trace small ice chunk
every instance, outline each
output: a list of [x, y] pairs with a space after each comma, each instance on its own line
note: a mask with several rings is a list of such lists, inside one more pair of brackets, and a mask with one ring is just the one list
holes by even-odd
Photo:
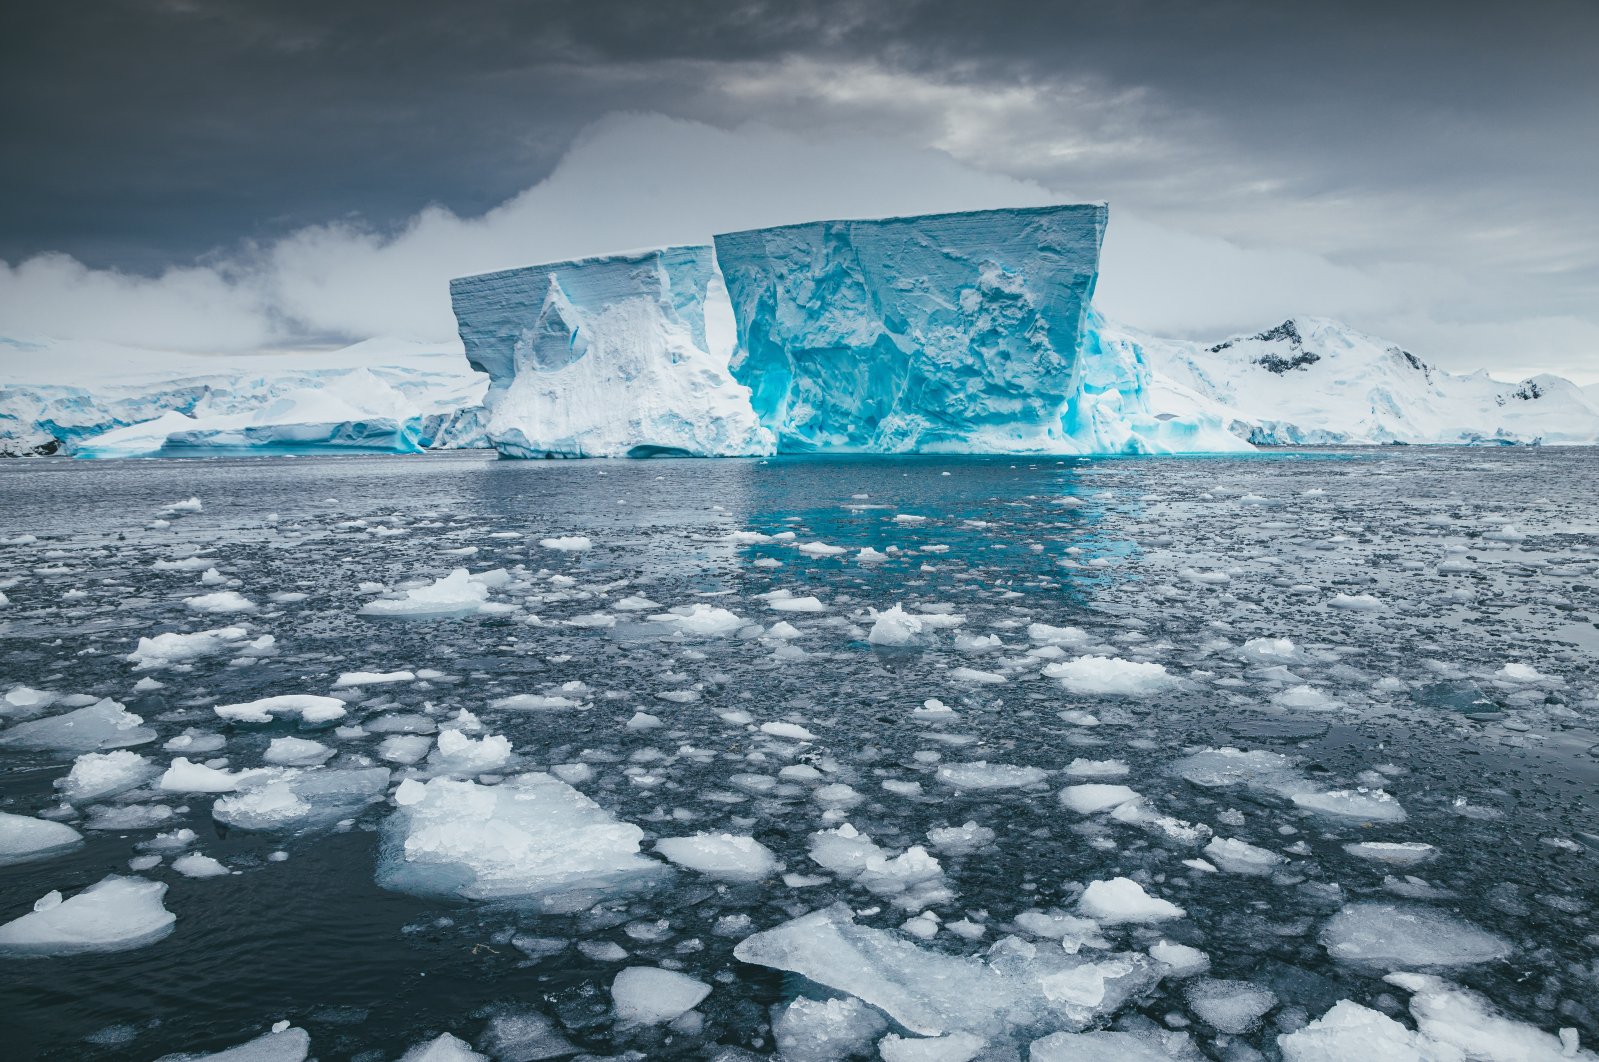
[[898, 647], [912, 645], [921, 638], [924, 630], [923, 618], [906, 613], [901, 604], [896, 604], [887, 610], [880, 612], [873, 610], [873, 624], [868, 634], [868, 644], [889, 647]]
[[447, 728], [438, 734], [436, 747], [429, 756], [429, 765], [439, 771], [462, 775], [473, 775], [498, 771], [504, 768], [510, 761], [512, 754], [512, 743], [504, 736], [487, 734], [476, 740], [459, 729]]
[[1208, 955], [1199, 949], [1163, 939], [1149, 948], [1150, 956], [1168, 968], [1167, 977], [1181, 979], [1205, 972], [1211, 967]]
[[1081, 1033], [1061, 1032], [1034, 1041], [1029, 1048], [1028, 1062], [1146, 1062], [1170, 1062], [1199, 1058], [1185, 1040], [1179, 1039], [1176, 1045], [1168, 1046], [1164, 1036], [1177, 1034], [1139, 1033], [1116, 1031], [1098, 1031]]
[[317, 766], [324, 762], [334, 754], [334, 750], [316, 741], [289, 736], [272, 739], [263, 757], [266, 763], [283, 766]]
[[154, 741], [158, 735], [154, 730], [144, 726], [142, 717], [130, 712], [120, 703], [107, 698], [92, 705], [57, 715], [16, 724], [0, 734], [0, 745], [20, 749], [74, 754], [135, 746]]
[[389, 672], [358, 671], [341, 673], [333, 685], [340, 688], [358, 687], [372, 685], [383, 685], [414, 681], [417, 676], [412, 670], [398, 670]]
[[1161, 664], [1126, 660], [1121, 658], [1091, 655], [1045, 665], [1044, 676], [1060, 680], [1067, 689], [1079, 694], [1101, 696], [1119, 695], [1130, 696], [1150, 694], [1169, 688], [1178, 682]]
[[1437, 850], [1433, 845], [1422, 842], [1358, 842], [1344, 845], [1345, 852], [1355, 857], [1399, 866], [1411, 866], [1426, 861], [1437, 854]]
[[254, 602], [235, 591], [221, 591], [212, 593], [184, 598], [184, 604], [190, 609], [202, 613], [225, 614], [254, 612], [258, 609]]
[[256, 723], [268, 723], [278, 718], [298, 717], [307, 725], [313, 726], [335, 721], [344, 717], [348, 711], [345, 702], [337, 698], [317, 695], [296, 695], [292, 694], [268, 697], [246, 702], [214, 706], [214, 711], [219, 718], [233, 722]]
[[939, 782], [959, 789], [976, 790], [990, 790], [1020, 788], [1040, 783], [1048, 777], [1048, 772], [1040, 768], [974, 761], [975, 762], [944, 765], [937, 768], [936, 777]]
[[656, 842], [655, 849], [671, 862], [716, 879], [741, 882], [756, 881], [771, 876], [781, 868], [773, 852], [752, 838], [725, 833], [699, 833], [692, 836], [664, 838]]
[[228, 876], [231, 872], [221, 863], [212, 857], [199, 853], [191, 852], [175, 859], [172, 865], [174, 870], [187, 877], [200, 879], [223, 876]]
[[158, 782], [161, 789], [170, 792], [193, 793], [223, 793], [235, 791], [251, 772], [230, 772], [190, 761], [185, 757], [176, 757]]
[[65, 800], [77, 804], [88, 803], [121, 793], [141, 785], [154, 775], [156, 769], [148, 758], [124, 749], [103, 753], [86, 753], [77, 757], [68, 775], [54, 782]]
[[141, 878], [111, 875], [64, 901], [49, 904], [0, 926], [0, 956], [58, 956], [92, 952], [111, 952], [128, 950], [156, 942], [172, 932], [176, 918], [162, 903], [168, 885]]
[[762, 723], [759, 728], [762, 732], [772, 736], [799, 741], [816, 741], [815, 735], [805, 727], [793, 723], [777, 721]]
[[684, 634], [696, 637], [725, 637], [741, 629], [745, 624], [745, 620], [728, 610], [702, 603], [695, 604], [648, 617], [651, 621], [671, 625]]
[[995, 840], [996, 834], [992, 829], [979, 825], [974, 821], [969, 821], [960, 826], [943, 827], [930, 829], [926, 834], [929, 840], [938, 851], [950, 855], [963, 855], [972, 853], [990, 844]]
[[48, 858], [76, 847], [83, 839], [79, 832], [66, 824], [0, 811], [0, 866], [4, 866]]
[[1346, 906], [1325, 923], [1319, 940], [1334, 959], [1389, 970], [1418, 969], [1462, 966], [1491, 961], [1508, 956], [1513, 949], [1507, 940], [1451, 915], [1424, 906], [1378, 902], [1363, 902]]
[[185, 634], [173, 632], [164, 633], [151, 638], [141, 637], [128, 659], [135, 664], [135, 670], [148, 670], [187, 662], [236, 648], [248, 635], [248, 630], [240, 625]]
[[1150, 896], [1138, 882], [1124, 876], [1108, 880], [1097, 880], [1090, 883], [1079, 900], [1079, 909], [1086, 915], [1104, 924], [1153, 923], [1181, 918], [1186, 914], [1184, 909], [1162, 898]]
[[673, 1021], [696, 1006], [710, 994], [711, 986], [679, 972], [653, 967], [628, 967], [618, 973], [612, 983], [611, 990], [617, 1020], [622, 1023], [639, 1024], [663, 1024]]
[[546, 549], [563, 552], [582, 552], [592, 548], [594, 542], [587, 536], [577, 535], [542, 538], [539, 541], [540, 546]]
[[472, 1050], [467, 1043], [448, 1033], [444, 1033], [434, 1039], [414, 1046], [401, 1055], [400, 1062], [490, 1062], [489, 1057]]
[[786, 1062], [829, 1062], [869, 1054], [873, 1043], [887, 1030], [888, 1023], [881, 1013], [853, 997], [818, 1001], [801, 995], [776, 1012], [772, 1020], [772, 1029], [780, 1057]]
[[1079, 815], [1096, 814], [1140, 799], [1140, 794], [1125, 785], [1100, 783], [1085, 783], [1066, 787], [1059, 794], [1060, 804]]
[[1338, 1002], [1323, 1015], [1297, 1031], [1279, 1036], [1277, 1042], [1285, 1062], [1450, 1062], [1461, 1062], [1465, 1057], [1462, 1052], [1442, 1050], [1428, 1038], [1380, 1012], [1346, 999]]
[[979, 1056], [988, 1044], [988, 1039], [969, 1033], [953, 1033], [946, 1036], [926, 1038], [910, 1038], [892, 1034], [884, 1037], [878, 1046], [882, 1062], [971, 1062]]
[[1384, 790], [1359, 787], [1354, 789], [1323, 791], [1311, 790], [1292, 794], [1292, 802], [1299, 807], [1329, 815], [1375, 821], [1400, 823], [1406, 821], [1407, 814], [1401, 804]]
[[1247, 981], [1207, 979], [1192, 981], [1187, 988], [1188, 1006], [1203, 1022], [1221, 1032], [1233, 1035], [1243, 1035], [1257, 1027], [1261, 1018], [1278, 1004], [1275, 993]]
[[1261, 848], [1238, 839], [1217, 837], [1211, 840], [1203, 851], [1212, 863], [1228, 873], [1251, 876], [1269, 875], [1274, 868], [1286, 862], [1284, 857], [1267, 849]]
[[1117, 759], [1091, 760], [1076, 757], [1065, 769], [1065, 773], [1072, 777], [1101, 779], [1126, 777], [1130, 770], [1126, 762]]

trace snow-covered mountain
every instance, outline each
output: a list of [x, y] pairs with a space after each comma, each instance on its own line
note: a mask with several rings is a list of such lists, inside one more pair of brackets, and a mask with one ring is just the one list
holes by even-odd
[[1514, 383], [1500, 382], [1481, 372], [1465, 375], [1439, 370], [1404, 349], [1327, 319], [1299, 317], [1252, 335], [1238, 336], [1213, 344], [1159, 339], [1132, 332], [1124, 334], [1139, 347], [1151, 374], [1150, 407], [1172, 415], [1191, 416], [1194, 409], [1207, 409], [1224, 419], [1234, 433], [1260, 445], [1412, 444], [1599, 444], [1599, 396], [1560, 377], [1542, 375]]

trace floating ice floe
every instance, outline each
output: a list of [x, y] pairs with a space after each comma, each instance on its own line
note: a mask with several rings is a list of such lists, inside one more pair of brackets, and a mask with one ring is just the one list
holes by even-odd
[[955, 788], [974, 790], [992, 790], [1021, 788], [1037, 784], [1047, 779], [1049, 772], [1041, 768], [975, 761], [940, 766], [934, 773], [938, 781]]
[[141, 745], [156, 740], [157, 733], [144, 725], [142, 717], [130, 712], [120, 703], [107, 698], [88, 706], [54, 716], [19, 723], [0, 734], [0, 746], [29, 750], [76, 754]]
[[1105, 924], [1135, 924], [1154, 923], [1182, 918], [1187, 914], [1184, 909], [1162, 898], [1150, 896], [1139, 883], [1124, 876], [1108, 880], [1099, 880], [1089, 883], [1079, 900], [1079, 909], [1087, 916]]
[[990, 947], [984, 957], [954, 955], [926, 949], [897, 934], [855, 924], [849, 909], [837, 905], [800, 917], [745, 939], [733, 951], [739, 960], [795, 973], [835, 991], [847, 993], [882, 1012], [910, 1032], [928, 1037], [963, 1033], [986, 1037], [1017, 1029], [1083, 1029], [1156, 983], [1156, 964], [1144, 956], [1118, 952], [1091, 960], [1068, 954], [1057, 946], [1041, 947], [1011, 936]]
[[1433, 845], [1422, 842], [1358, 842], [1344, 845], [1345, 851], [1354, 857], [1401, 866], [1411, 866], [1432, 858], [1438, 853]]
[[512, 756], [512, 746], [510, 740], [500, 735], [485, 734], [480, 738], [474, 738], [454, 727], [439, 731], [436, 746], [428, 757], [430, 768], [439, 772], [463, 775], [474, 775], [499, 771], [508, 765]]
[[168, 885], [140, 878], [112, 875], [65, 900], [59, 892], [51, 892], [35, 903], [33, 911], [0, 926], [0, 956], [60, 956], [94, 952], [113, 952], [135, 949], [158, 941], [171, 933], [177, 918], [162, 905]]
[[82, 843], [82, 835], [76, 830], [62, 823], [0, 811], [0, 866], [4, 866], [48, 858], [68, 851]]
[[563, 552], [580, 552], [592, 549], [593, 543], [590, 537], [579, 535], [542, 538], [539, 542], [540, 546], [546, 549]]
[[1189, 1008], [1205, 1023], [1220, 1032], [1231, 1035], [1240, 1035], [1253, 1031], [1259, 1024], [1261, 1018], [1279, 1004], [1276, 995], [1269, 990], [1247, 981], [1203, 978], [1189, 983], [1186, 993]]
[[345, 702], [337, 698], [317, 695], [301, 695], [292, 694], [268, 697], [246, 702], [213, 706], [217, 717], [233, 722], [268, 723], [278, 718], [298, 716], [305, 725], [313, 726], [336, 721], [344, 717], [347, 712]]
[[137, 670], [147, 670], [179, 664], [239, 648], [248, 636], [248, 630], [240, 625], [190, 633], [167, 632], [153, 637], [141, 637], [135, 649], [128, 657]]
[[492, 787], [445, 778], [402, 782], [394, 797], [398, 807], [386, 824], [377, 877], [383, 887], [425, 896], [525, 902], [542, 910], [583, 910], [605, 894], [639, 889], [658, 882], [669, 868], [639, 854], [643, 831], [632, 824], [620, 822], [586, 796], [546, 773], [527, 773]]
[[320, 765], [335, 754], [335, 750], [316, 741], [291, 736], [272, 739], [263, 757], [266, 763], [278, 766], [288, 766], [301, 767]]
[[774, 1012], [772, 1029], [780, 1057], [787, 1062], [835, 1062], [839, 1059], [869, 1055], [873, 1045], [888, 1029], [887, 1019], [878, 1011], [852, 996], [818, 1001], [801, 995]]
[[415, 672], [408, 670], [399, 670], [388, 672], [380, 672], [360, 671], [344, 672], [339, 675], [334, 684], [336, 688], [347, 688], [374, 685], [384, 685], [415, 681], [417, 677]]
[[66, 801], [76, 804], [83, 804], [118, 794], [137, 787], [150, 779], [156, 772], [156, 766], [147, 758], [124, 748], [102, 753], [85, 753], [77, 757], [67, 776], [56, 780], [55, 784]]
[[1514, 951], [1509, 941], [1458, 918], [1423, 905], [1363, 901], [1346, 906], [1325, 923], [1320, 935], [1320, 941], [1334, 959], [1389, 970], [1445, 968], [1482, 963], [1506, 957]]
[[897, 855], [879, 845], [847, 822], [834, 829], [811, 834], [809, 853], [812, 860], [846, 880], [852, 880], [874, 894], [890, 899], [907, 910], [919, 911], [932, 904], [946, 902], [952, 897], [939, 862], [920, 845], [912, 846]]
[[1172, 772], [1192, 783], [1209, 789], [1240, 785], [1259, 793], [1280, 797], [1305, 810], [1335, 817], [1396, 823], [1406, 821], [1407, 813], [1399, 801], [1383, 790], [1360, 787], [1344, 790], [1326, 790], [1304, 778], [1288, 756], [1264, 750], [1243, 751], [1232, 746], [1200, 750], [1176, 761], [1171, 765]]
[[1113, 657], [1091, 655], [1045, 665], [1044, 672], [1046, 677], [1060, 680], [1066, 688], [1077, 694], [1104, 696], [1114, 695], [1131, 696], [1154, 693], [1169, 688], [1179, 681], [1160, 664], [1134, 661]]
[[387, 767], [368, 767], [345, 769], [286, 770], [264, 775], [257, 784], [217, 799], [212, 806], [212, 815], [217, 821], [234, 828], [253, 831], [299, 830], [324, 827], [353, 814], [386, 792], [391, 776]]
[[1235, 838], [1218, 838], [1211, 840], [1203, 850], [1206, 857], [1224, 872], [1248, 876], [1267, 876], [1277, 867], [1286, 862], [1286, 857]]
[[422, 619], [462, 617], [490, 612], [513, 611], [515, 606], [491, 603], [488, 598], [491, 589], [504, 586], [509, 580], [509, 575], [503, 568], [473, 574], [464, 568], [455, 568], [448, 575], [425, 586], [404, 591], [398, 598], [385, 598], [367, 602], [358, 612], [363, 615], [396, 618]]
[[1141, 799], [1140, 794], [1125, 785], [1102, 783], [1085, 783], [1066, 787], [1059, 794], [1060, 803], [1069, 810], [1081, 815], [1097, 814]]
[[222, 591], [184, 598], [184, 604], [191, 610], [204, 613], [223, 614], [244, 613], [257, 611], [256, 604], [235, 591]]
[[1151, 1062], [1200, 1062], [1202, 1058], [1185, 1033], [1100, 1031], [1079, 1033], [1066, 1032], [1054, 1034], [1033, 1042], [1029, 1047], [1028, 1062]]
[[625, 1024], [662, 1024], [674, 1021], [703, 1001], [711, 993], [711, 986], [679, 972], [653, 967], [634, 966], [619, 971], [612, 983], [611, 990], [616, 1019]]
[[476, 1052], [465, 1042], [449, 1033], [443, 1033], [434, 1039], [415, 1045], [401, 1056], [400, 1062], [489, 1062], [488, 1056]]
[[680, 606], [665, 613], [655, 614], [648, 617], [650, 621], [669, 625], [686, 635], [701, 637], [724, 637], [734, 633], [745, 626], [745, 620], [728, 610], [701, 603], [688, 606]]
[[775, 873], [781, 868], [778, 860], [770, 850], [751, 837], [720, 833], [701, 833], [683, 837], [662, 838], [655, 843], [655, 850], [671, 862], [716, 879], [739, 882], [757, 881]]
[[309, 1056], [311, 1040], [307, 1030], [291, 1026], [288, 1021], [279, 1021], [266, 1033], [249, 1041], [215, 1053], [173, 1055], [162, 1058], [157, 1062], [303, 1062]]

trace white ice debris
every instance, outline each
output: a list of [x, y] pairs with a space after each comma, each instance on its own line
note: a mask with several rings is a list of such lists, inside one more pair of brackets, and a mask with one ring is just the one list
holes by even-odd
[[259, 772], [231, 772], [191, 761], [185, 757], [176, 757], [157, 783], [163, 791], [185, 793], [217, 793], [232, 792], [249, 779], [260, 776]]
[[85, 753], [77, 757], [67, 776], [56, 780], [55, 784], [64, 799], [71, 803], [82, 804], [98, 800], [124, 792], [142, 784], [154, 775], [155, 767], [148, 758], [125, 749], [119, 749], [105, 753]]
[[696, 871], [708, 877], [737, 882], [757, 881], [775, 873], [781, 868], [773, 852], [752, 838], [725, 833], [700, 833], [689, 836], [659, 839], [655, 845], [656, 851], [673, 863]]
[[224, 865], [214, 858], [200, 853], [190, 852], [175, 859], [172, 864], [173, 870], [186, 877], [198, 879], [227, 876], [231, 873]]
[[968, 1033], [957, 1032], [945, 1036], [921, 1038], [903, 1037], [896, 1034], [888, 1034], [879, 1042], [879, 1053], [883, 1062], [970, 1062], [978, 1057], [988, 1045], [987, 1038]]
[[400, 1062], [489, 1062], [488, 1056], [475, 1051], [464, 1041], [448, 1033], [444, 1033], [433, 1039], [413, 1046], [401, 1057]]
[[1513, 950], [1509, 941], [1451, 915], [1421, 905], [1363, 901], [1346, 906], [1325, 923], [1319, 940], [1334, 959], [1389, 970], [1444, 968], [1487, 962], [1509, 956]]
[[1182, 918], [1186, 913], [1184, 909], [1162, 898], [1150, 896], [1139, 883], [1124, 876], [1108, 880], [1097, 880], [1089, 883], [1079, 900], [1079, 908], [1084, 914], [1105, 924], [1152, 923]]
[[336, 698], [317, 695], [288, 694], [262, 698], [253, 701], [214, 706], [215, 714], [224, 720], [249, 723], [268, 723], [278, 718], [297, 717], [306, 725], [314, 726], [339, 720], [347, 714], [345, 702]]
[[619, 1022], [634, 1024], [661, 1024], [674, 1021], [703, 1001], [711, 993], [711, 986], [679, 972], [653, 967], [627, 967], [618, 973], [612, 983], [611, 990], [616, 1017]]
[[142, 717], [130, 712], [121, 703], [103, 698], [94, 704], [58, 715], [19, 723], [0, 733], [0, 745], [19, 749], [49, 751], [74, 754], [135, 746], [153, 741], [158, 736], [154, 730], [144, 726]]
[[938, 781], [955, 788], [971, 790], [991, 790], [1020, 788], [1040, 783], [1048, 777], [1048, 772], [1041, 768], [975, 761], [940, 766], [935, 774]]
[[919, 911], [931, 904], [947, 901], [951, 896], [939, 862], [920, 845], [912, 846], [896, 856], [847, 822], [837, 828], [813, 833], [810, 839], [810, 856], [813, 861], [847, 880], [853, 880], [872, 893], [890, 899], [905, 909]]
[[1122, 658], [1091, 655], [1045, 665], [1044, 672], [1046, 677], [1060, 680], [1067, 689], [1079, 694], [1102, 696], [1116, 695], [1133, 696], [1154, 693], [1173, 686], [1178, 680], [1160, 664], [1127, 660]]
[[160, 634], [153, 637], [141, 637], [135, 649], [128, 657], [137, 670], [147, 670], [181, 664], [239, 647], [248, 635], [248, 630], [240, 625], [186, 634], [173, 632]]
[[1344, 845], [1345, 851], [1358, 858], [1402, 866], [1411, 866], [1432, 858], [1438, 851], [1433, 845], [1422, 842], [1358, 842]]
[[840, 1059], [870, 1054], [872, 1046], [887, 1029], [888, 1023], [881, 1013], [855, 998], [849, 997], [819, 1001], [801, 995], [776, 1011], [772, 1019], [772, 1032], [781, 1058], [786, 1062], [835, 1062]]
[[1203, 850], [1206, 857], [1224, 872], [1249, 876], [1267, 876], [1277, 867], [1286, 862], [1285, 858], [1277, 853], [1256, 846], [1235, 838], [1217, 838], [1212, 839]]
[[1168, 969], [1164, 976], [1180, 979], [1206, 972], [1210, 967], [1209, 957], [1202, 950], [1163, 939], [1149, 948], [1149, 955]]
[[1101, 783], [1085, 783], [1066, 787], [1059, 793], [1059, 800], [1064, 807], [1080, 815], [1093, 815], [1140, 799], [1140, 794], [1125, 785]]
[[68, 851], [82, 842], [82, 836], [78, 831], [63, 823], [0, 811], [0, 866], [8, 865], [42, 859]]
[[648, 617], [651, 621], [671, 625], [686, 635], [697, 637], [724, 637], [736, 632], [745, 625], [745, 621], [731, 611], [702, 603], [697, 603], [689, 606], [680, 606], [665, 613], [655, 614]]
[[243, 613], [258, 611], [256, 604], [235, 591], [221, 591], [212, 593], [184, 598], [184, 604], [191, 610], [204, 613], [222, 614]]
[[318, 766], [334, 755], [334, 750], [316, 741], [289, 736], [272, 739], [263, 757], [266, 763], [282, 766]]
[[1186, 992], [1189, 1008], [1205, 1023], [1223, 1033], [1239, 1035], [1252, 1031], [1263, 1016], [1277, 1005], [1279, 999], [1270, 991], [1247, 981], [1204, 978], [1190, 982]]
[[545, 549], [564, 552], [580, 552], [592, 549], [593, 543], [590, 537], [578, 535], [542, 538], [538, 542]]
[[60, 956], [91, 952], [110, 952], [128, 950], [156, 942], [172, 932], [176, 918], [162, 903], [168, 885], [141, 878], [111, 875], [64, 901], [59, 892], [52, 892], [34, 904], [34, 910], [0, 927], [0, 956]]
[[441, 772], [462, 775], [473, 775], [498, 771], [508, 765], [513, 754], [510, 740], [500, 735], [487, 734], [480, 738], [474, 738], [454, 727], [441, 730], [437, 738], [437, 745], [427, 759], [431, 768]]
[[985, 1037], [1010, 1029], [1043, 1026], [1081, 1030], [1117, 1009], [1131, 997], [1155, 984], [1157, 965], [1141, 954], [1119, 953], [1090, 959], [1068, 954], [1056, 945], [1039, 946], [1012, 936], [996, 942], [983, 957], [964, 957], [924, 948], [898, 934], [855, 924], [847, 908], [836, 906], [797, 918], [743, 940], [733, 954], [742, 961], [792, 972], [835, 991], [846, 993], [883, 1012], [909, 1032], [928, 1037], [965, 1033]]
[[638, 852], [643, 831], [632, 824], [620, 822], [583, 794], [546, 773], [527, 773], [492, 787], [445, 778], [402, 782], [394, 797], [398, 807], [386, 824], [377, 880], [385, 887], [427, 896], [478, 899], [520, 899], [550, 910], [575, 910], [589, 907], [600, 894], [647, 885], [659, 879], [666, 868]]
[[488, 611], [501, 611], [496, 607], [490, 607], [489, 596], [491, 588], [502, 586], [510, 579], [504, 568], [472, 574], [466, 568], [455, 568], [448, 575], [425, 586], [404, 591], [398, 598], [384, 598], [367, 602], [359, 611], [362, 615], [419, 619], [461, 617]]
[[212, 815], [218, 821], [238, 829], [261, 831], [304, 828], [329, 824], [359, 809], [387, 791], [390, 774], [386, 767], [272, 772], [278, 775], [267, 780], [254, 779], [250, 788], [218, 799], [212, 806]]
[[355, 671], [341, 673], [333, 684], [338, 688], [363, 687], [373, 685], [387, 685], [415, 681], [417, 676], [412, 670], [397, 670], [389, 672]]
[[897, 604], [882, 612], [872, 611], [873, 623], [867, 639], [870, 644], [888, 647], [897, 647], [911, 645], [921, 639], [925, 628], [923, 617], [908, 614], [901, 604]]

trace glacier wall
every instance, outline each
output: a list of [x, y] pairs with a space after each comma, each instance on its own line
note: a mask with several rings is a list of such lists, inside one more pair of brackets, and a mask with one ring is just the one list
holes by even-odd
[[728, 374], [731, 329], [710, 246], [690, 246], [540, 265], [452, 280], [452, 303], [470, 364], [489, 375], [487, 436], [500, 453], [520, 457], [644, 456], [653, 455], [728, 456], [772, 453], [772, 437], [756, 420], [747, 389]]
[[1091, 424], [1082, 419], [1080, 355], [1107, 217], [1105, 204], [1089, 204], [868, 220], [819, 222], [717, 235], [714, 243], [734, 311], [740, 348], [731, 364], [734, 377], [750, 387], [756, 412], [784, 451], [839, 450], [877, 452], [1091, 452], [1098, 449]]

